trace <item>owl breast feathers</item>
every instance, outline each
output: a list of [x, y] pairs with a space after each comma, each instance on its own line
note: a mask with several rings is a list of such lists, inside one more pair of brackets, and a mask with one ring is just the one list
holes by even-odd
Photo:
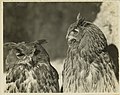
[[6, 58], [5, 63], [6, 69], [5, 67], [6, 75], [6, 87], [5, 92], [12, 93], [17, 93], [15, 92], [24, 93], [38, 93], [59, 92], [59, 85], [58, 81], [59, 77], [57, 72], [54, 67], [50, 64], [50, 61], [49, 56], [45, 49], [43, 48], [41, 44], [45, 43], [45, 40], [39, 40], [34, 42], [28, 43], [23, 42], [19, 43], [7, 43], [3, 46], [5, 47], [9, 47], [9, 51]]
[[[113, 61], [106, 48], [108, 47], [106, 38], [105, 37], [101, 30], [95, 25], [89, 22], [85, 21], [84, 20], [79, 14], [77, 17], [77, 21], [70, 26], [67, 33], [66, 37], [68, 44], [68, 50], [66, 59], [64, 60], [63, 75], [63, 92], [78, 92], [82, 93], [87, 92], [117, 92], [119, 87], [118, 86], [118, 80], [117, 80], [115, 72], [116, 72], [116, 67]], [[118, 69], [117, 72], [119, 72]]]

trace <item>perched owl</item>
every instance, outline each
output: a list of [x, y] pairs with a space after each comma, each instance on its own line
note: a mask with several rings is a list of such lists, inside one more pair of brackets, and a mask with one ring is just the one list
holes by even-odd
[[63, 73], [62, 71], [63, 79], [63, 92], [77, 92], [81, 93], [92, 92], [90, 93], [97, 92], [117, 92], [119, 87], [118, 86], [118, 80], [117, 80], [115, 72], [119, 72], [120, 71], [116, 70], [116, 67], [112, 59], [107, 50], [108, 44], [107, 46], [107, 41], [104, 35], [100, 29], [95, 25], [90, 22], [86, 21], [78, 14], [77, 19], [78, 20], [69, 26], [66, 37], [68, 44], [69, 48], [68, 46], [67, 56], [65, 60], [64, 59]]
[[43, 48], [41, 44], [45, 43], [47, 41], [43, 40], [38, 40], [38, 41], [27, 43], [24, 42], [11, 44], [12, 43], [6, 43], [5, 46], [10, 46], [11, 48], [7, 55], [5, 63], [6, 69], [6, 87], [5, 92], [12, 93], [50, 93], [48, 92], [53, 93], [59, 92], [59, 85], [58, 81], [59, 77], [57, 72], [54, 67], [50, 64], [50, 61], [49, 56], [45, 49]]

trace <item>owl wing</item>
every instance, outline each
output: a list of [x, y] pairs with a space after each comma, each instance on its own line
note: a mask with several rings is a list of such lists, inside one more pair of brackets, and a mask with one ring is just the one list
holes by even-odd
[[29, 64], [16, 64], [12, 67], [9, 70], [6, 77], [6, 88], [5, 92], [14, 93], [18, 92], [22, 92], [27, 93], [25, 92], [38, 93], [55, 92], [57, 92], [59, 91], [59, 89], [58, 76], [55, 75], [57, 74], [55, 70], [56, 69], [54, 69], [48, 65], [45, 64], [47, 63], [41, 63], [38, 65], [34, 66], [34, 67]]
[[38, 75], [37, 78], [39, 79], [37, 79], [40, 85], [44, 91], [45, 92], [59, 92], [59, 87], [58, 78], [58, 74], [54, 67], [52, 65], [44, 63], [40, 63], [37, 67], [35, 71], [36, 75]]
[[58, 79], [59, 81], [59, 77], [58, 73], [54, 67], [50, 64], [51, 70], [52, 72], [51, 73], [53, 77], [53, 80], [55, 84], [54, 84], [56, 88], [56, 89], [59, 93], [59, 84]]
[[104, 52], [100, 53], [98, 57], [91, 63], [90, 70], [90, 75], [88, 76], [90, 79], [91, 74], [92, 76], [91, 82], [92, 86], [91, 88], [93, 88], [89, 91], [102, 92], [109, 92], [113, 91], [114, 92], [118, 91], [118, 83], [117, 79], [115, 75], [115, 72], [116, 68], [114, 63], [113, 62], [113, 61], [107, 52]]
[[112, 44], [110, 44], [106, 49], [113, 61], [114, 65], [116, 69], [115, 70], [115, 74], [118, 81], [119, 81], [119, 56], [118, 47], [117, 49], [116, 45]]

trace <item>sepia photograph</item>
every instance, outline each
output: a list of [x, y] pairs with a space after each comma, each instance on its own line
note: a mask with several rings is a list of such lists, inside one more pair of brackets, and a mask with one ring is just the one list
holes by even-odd
[[120, 38], [119, 37], [119, 4], [117, 1], [105, 2], [99, 2], [3, 2], [3, 66], [3, 78], [4, 84], [3, 88], [5, 93], [119, 93], [119, 45]]

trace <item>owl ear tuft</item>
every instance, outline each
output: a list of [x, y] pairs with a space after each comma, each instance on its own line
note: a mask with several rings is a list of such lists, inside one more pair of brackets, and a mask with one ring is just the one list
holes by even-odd
[[39, 40], [35, 41], [35, 44], [39, 44], [39, 45], [47, 43], [48, 42], [44, 39]]
[[82, 14], [78, 13], [77, 18], [78, 21], [79, 19], [81, 15]]
[[4, 47], [6, 47], [10, 49], [15, 48], [16, 47], [16, 43], [12, 42], [6, 42], [8, 43], [4, 43]]
[[82, 26], [84, 22], [85, 18], [82, 17], [80, 13], [77, 15], [77, 25], [81, 25]]

